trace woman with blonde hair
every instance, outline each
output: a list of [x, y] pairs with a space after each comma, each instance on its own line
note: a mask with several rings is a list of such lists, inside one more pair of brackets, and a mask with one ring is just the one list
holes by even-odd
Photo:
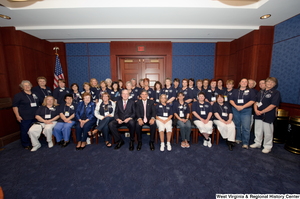
[[40, 142], [38, 140], [42, 132], [44, 134], [48, 143], [48, 147], [51, 148], [53, 147], [52, 137], [52, 133], [53, 129], [56, 124], [58, 119], [59, 119], [59, 112], [58, 107], [53, 96], [46, 96], [44, 100], [42, 106], [40, 106], [36, 113], [35, 119], [36, 118], [38, 122], [34, 123], [29, 130], [28, 134], [31, 140], [32, 145], [33, 147], [30, 151], [35, 151], [39, 149], [41, 146]]

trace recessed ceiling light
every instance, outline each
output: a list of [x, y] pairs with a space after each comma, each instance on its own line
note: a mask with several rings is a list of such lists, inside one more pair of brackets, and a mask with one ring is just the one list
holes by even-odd
[[11, 17], [1, 14], [0, 13], [0, 17], [4, 19], [9, 19], [7, 20], [11, 19]]
[[262, 16], [261, 15], [260, 19], [266, 19], [272, 16], [270, 15], [272, 14], [267, 14]]

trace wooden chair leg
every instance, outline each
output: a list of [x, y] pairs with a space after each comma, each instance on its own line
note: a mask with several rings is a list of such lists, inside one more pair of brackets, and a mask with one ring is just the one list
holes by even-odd
[[54, 135], [52, 135], [52, 137], [53, 147], [56, 143], [56, 140]]
[[96, 144], [98, 144], [99, 134], [102, 132], [98, 132], [95, 134], [95, 138]]
[[213, 128], [213, 130], [211, 138], [211, 142], [213, 145], [214, 141], [215, 133], [215, 128]]
[[175, 133], [174, 126], [172, 129], [171, 140], [172, 145], [173, 144], [173, 140]]
[[216, 129], [216, 143], [218, 146], [219, 142], [220, 133], [218, 129]]
[[74, 127], [73, 129], [72, 127], [71, 131], [73, 139], [73, 143], [77, 144], [76, 136], [75, 131]]
[[196, 133], [195, 137], [196, 139], [196, 143], [197, 145], [199, 134], [199, 129], [195, 129], [195, 135]]
[[135, 132], [135, 144], [137, 144], [137, 134]]
[[155, 144], [157, 144], [157, 139], [158, 135], [157, 137], [158, 131], [158, 129], [156, 129], [155, 136]]

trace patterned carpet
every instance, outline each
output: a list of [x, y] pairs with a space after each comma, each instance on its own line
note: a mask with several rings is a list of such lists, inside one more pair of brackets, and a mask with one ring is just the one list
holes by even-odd
[[224, 140], [220, 140], [219, 146], [214, 144], [212, 148], [202, 146], [202, 138], [199, 138], [197, 145], [193, 145], [188, 149], [182, 149], [179, 144], [174, 144], [171, 152], [160, 152], [158, 143], [154, 152], [150, 151], [148, 143], [149, 137], [144, 134], [142, 150], [136, 152], [136, 144], [133, 152], [128, 150], [129, 139], [125, 137], [125, 145], [119, 150], [105, 147], [102, 137], [100, 143], [87, 146], [83, 151], [75, 151], [75, 146], [72, 142], [65, 148], [55, 145], [52, 149], [48, 148], [45, 139], [41, 142], [42, 146], [38, 151], [33, 153], [23, 149], [19, 140], [6, 146], [4, 150], [0, 152], [0, 185], [3, 189], [5, 199], [36, 198], [34, 199], [83, 198], [198, 198], [204, 199], [215, 198], [215, 193], [300, 193], [300, 156], [290, 153], [283, 148], [284, 144], [275, 144], [271, 153], [265, 155], [258, 149], [242, 149], [241, 145], [237, 145], [232, 152], [228, 150]]

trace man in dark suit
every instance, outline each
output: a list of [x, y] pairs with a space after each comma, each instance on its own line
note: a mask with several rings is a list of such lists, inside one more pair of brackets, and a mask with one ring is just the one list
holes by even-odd
[[117, 144], [114, 149], [119, 149], [123, 144], [124, 146], [124, 142], [123, 140], [119, 134], [118, 129], [121, 126], [126, 126], [129, 128], [130, 134], [130, 140], [129, 149], [130, 151], [134, 150], [135, 130], [135, 102], [132, 100], [128, 100], [129, 96], [129, 94], [128, 90], [123, 90], [122, 93], [122, 99], [118, 100], [116, 104], [115, 113], [114, 118], [116, 119], [109, 123], [109, 128], [111, 131], [115, 141], [117, 142]]
[[136, 130], [138, 142], [137, 151], [141, 150], [142, 142], [142, 128], [145, 124], [146, 125], [150, 126], [150, 143], [149, 141], [150, 149], [151, 151], [155, 150], [154, 143], [155, 133], [156, 129], [156, 125], [155, 121], [156, 113], [155, 105], [153, 100], [147, 99], [148, 98], [148, 94], [146, 90], [143, 90], [140, 95], [142, 99], [137, 101], [136, 104], [136, 115], [137, 121], [136, 126]]

